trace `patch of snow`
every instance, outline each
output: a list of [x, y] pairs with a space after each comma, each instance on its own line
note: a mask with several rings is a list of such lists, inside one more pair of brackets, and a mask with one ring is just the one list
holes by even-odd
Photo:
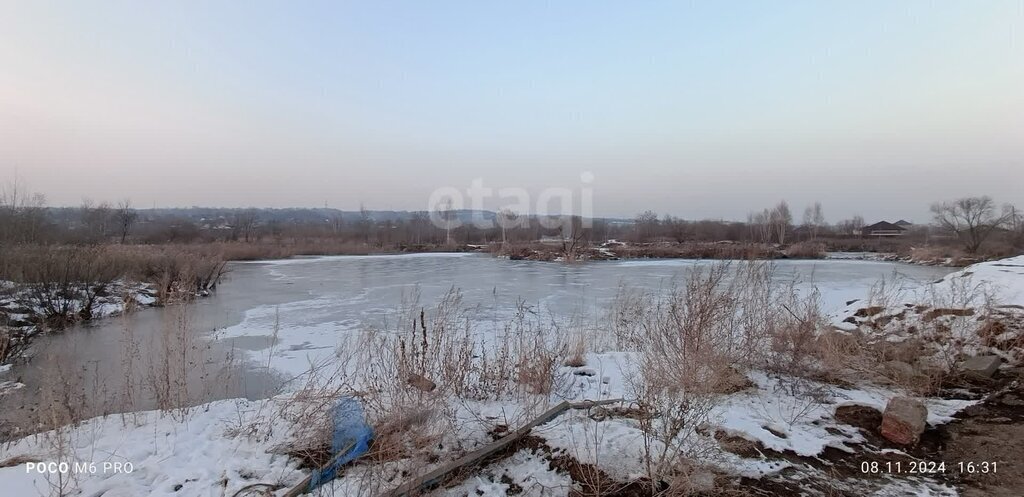
[[988, 290], [997, 296], [999, 303], [1013, 305], [1024, 305], [1024, 256], [1019, 256], [974, 264], [954, 273], [948, 275], [934, 285], [937, 291], [941, 293], [952, 293], [964, 288], [980, 288]]
[[[205, 495], [231, 495], [253, 481], [297, 483], [304, 475], [287, 456], [268, 452], [274, 440], [259, 442], [233, 433], [233, 429], [250, 421], [262, 411], [260, 403], [241, 400], [229, 400], [211, 403], [197, 408], [182, 422], [165, 413], [154, 411], [94, 418], [64, 432], [69, 452], [63, 455], [55, 453], [52, 442], [60, 435], [49, 432], [25, 438], [1, 449], [0, 460], [21, 455], [42, 462], [58, 461], [93, 463], [101, 469], [105, 463], [132, 463], [132, 472], [100, 471], [75, 475], [80, 494], [110, 497]], [[25, 463], [0, 469], [0, 484], [5, 494], [22, 496], [51, 495], [51, 482], [43, 475], [28, 471]]]
[[[567, 474], [552, 470], [547, 459], [530, 451], [520, 450], [507, 459], [484, 468], [482, 472], [471, 476], [458, 485], [441, 491], [438, 494], [454, 497], [473, 495], [485, 497], [501, 497], [509, 495], [517, 495], [533, 497], [561, 496], [568, 495], [573, 483]], [[510, 492], [514, 486], [518, 488]]]
[[[837, 408], [846, 405], [863, 405], [883, 411], [889, 399], [900, 394], [894, 391], [873, 387], [865, 387], [861, 389], [847, 389], [809, 382], [802, 387], [805, 391], [817, 391], [819, 395], [803, 394], [795, 395], [778, 379], [755, 373], [750, 376], [759, 388], [732, 394], [712, 415], [712, 423], [729, 433], [762, 443], [765, 447], [778, 451], [790, 450], [801, 456], [817, 456], [828, 446], [849, 451], [848, 443], [860, 443], [864, 441], [857, 428], [835, 421], [834, 416]], [[924, 398], [928, 411], [928, 423], [934, 426], [952, 421], [953, 414], [979, 401]]]
[[25, 387], [25, 384], [20, 382], [14, 381], [0, 381], [0, 396], [4, 395], [18, 389]]

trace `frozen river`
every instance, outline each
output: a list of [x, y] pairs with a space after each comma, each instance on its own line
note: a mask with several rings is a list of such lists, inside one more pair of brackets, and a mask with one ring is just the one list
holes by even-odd
[[[118, 412], [151, 408], [162, 402], [197, 404], [219, 398], [264, 396], [280, 388], [288, 378], [308, 368], [310, 361], [330, 356], [342, 334], [363, 327], [386, 327], [397, 309], [414, 301], [429, 308], [454, 287], [458, 289], [474, 320], [498, 322], [508, 317], [520, 302], [547, 316], [599, 321], [621, 287], [659, 291], [679, 281], [695, 268], [710, 265], [713, 261], [675, 260], [602, 261], [574, 265], [499, 259], [484, 254], [419, 254], [411, 255], [320, 257], [267, 262], [234, 263], [216, 294], [187, 306], [145, 309], [37, 339], [32, 348], [34, 360], [8, 373], [7, 379], [19, 378], [27, 386], [0, 399], [6, 421], [31, 419], [37, 404], [80, 394], [81, 409], [91, 413]], [[775, 261], [775, 279], [784, 284], [794, 280], [802, 288], [818, 287], [824, 312], [836, 311], [848, 300], [866, 297], [874, 283], [898, 274], [905, 283], [935, 281], [951, 269], [872, 261], [840, 260]], [[159, 384], [158, 378], [175, 368], [185, 372], [172, 388]], [[162, 399], [148, 392], [163, 389]]]

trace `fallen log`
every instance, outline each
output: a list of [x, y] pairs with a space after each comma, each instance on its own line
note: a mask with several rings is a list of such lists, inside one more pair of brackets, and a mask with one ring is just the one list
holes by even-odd
[[473, 465], [502, 450], [523, 438], [535, 427], [548, 422], [570, 409], [587, 409], [598, 406], [619, 403], [624, 399], [612, 399], [599, 401], [587, 401], [572, 403], [565, 401], [551, 408], [514, 432], [490, 444], [484, 446], [456, 460], [435, 469], [421, 476], [409, 481], [390, 491], [383, 494], [379, 497], [403, 497], [420, 494], [443, 483], [450, 475], [464, 467]]

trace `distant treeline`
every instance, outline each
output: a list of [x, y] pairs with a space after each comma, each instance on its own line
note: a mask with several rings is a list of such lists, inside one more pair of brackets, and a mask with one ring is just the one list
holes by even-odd
[[[428, 250], [457, 245], [513, 244], [563, 240], [584, 246], [614, 239], [635, 244], [725, 241], [783, 245], [811, 241], [820, 243], [830, 250], [887, 250], [909, 244], [961, 246], [967, 253], [975, 253], [985, 245], [1001, 253], [1019, 250], [1024, 244], [1022, 216], [1011, 206], [997, 206], [989, 197], [974, 197], [932, 205], [934, 219], [924, 224], [904, 224], [898, 236], [872, 236], [864, 227], [882, 219], [867, 222], [858, 216], [828, 224], [820, 202], [808, 206], [797, 220], [785, 201], [749, 215], [746, 221], [687, 220], [646, 210], [631, 219], [590, 219], [525, 216], [509, 211], [498, 212], [462, 210], [443, 212], [370, 210], [348, 211], [326, 208], [187, 208], [135, 209], [128, 200], [114, 204], [85, 202], [79, 207], [46, 207], [44, 197], [7, 188], [0, 196], [0, 245], [35, 244], [178, 244], [222, 242], [265, 243], [322, 240], [367, 252], [393, 250]], [[483, 219], [486, 227], [472, 221]]]

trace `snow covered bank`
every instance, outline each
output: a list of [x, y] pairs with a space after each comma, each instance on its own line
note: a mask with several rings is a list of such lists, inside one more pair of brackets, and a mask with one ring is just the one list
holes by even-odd
[[[77, 427], [35, 435], [0, 448], [0, 465], [10, 464], [10, 458], [19, 458], [23, 463], [0, 468], [0, 487], [5, 495], [20, 496], [53, 495], [62, 490], [74, 495], [103, 495], [107, 497], [232, 495], [238, 490], [255, 481], [294, 482], [301, 478], [295, 462], [284, 455], [274, 453], [275, 439], [256, 440], [245, 435], [245, 429], [268, 408], [263, 402], [231, 400], [209, 403], [186, 414], [152, 411], [90, 419]], [[64, 474], [31, 470], [29, 462], [67, 462], [69, 467]]]
[[[294, 426], [276, 413], [293, 399], [287, 395], [265, 401], [228, 400], [210, 403], [185, 413], [153, 411], [91, 419], [76, 427], [29, 437], [0, 448], [0, 464], [20, 462], [0, 469], [0, 486], [16, 495], [51, 495], [62, 485], [86, 495], [102, 495], [111, 497], [230, 495], [256, 482], [288, 489], [307, 474], [285, 453], [294, 440]], [[845, 405], [864, 405], [881, 409], [894, 392], [879, 388], [848, 389], [822, 385], [826, 394], [816, 401], [779, 389], [778, 379], [755, 374], [755, 387], [727, 396], [688, 445], [703, 448], [706, 463], [720, 472], [754, 478], [778, 474], [792, 463], [767, 457], [743, 458], [716, 447], [718, 432], [755, 442], [776, 451], [815, 457], [827, 447], [850, 451], [850, 446], [864, 441], [856, 429], [835, 420], [835, 409]], [[516, 427], [541, 407], [508, 400], [449, 403], [459, 422], [430, 453], [433, 464], [420, 459], [380, 463], [363, 462], [327, 486], [327, 495], [359, 495], [376, 492], [402, 483], [414, 466], [419, 474], [490, 440], [487, 434], [499, 426]], [[629, 481], [644, 476], [644, 431], [636, 419], [614, 412], [574, 411], [533, 431], [552, 451], [601, 468], [618, 481]], [[551, 453], [525, 448], [439, 495], [506, 496], [516, 487], [526, 490], [525, 495], [567, 495], [574, 482], [566, 473], [551, 469]], [[628, 354], [589, 354], [586, 368], [564, 368], [561, 373], [579, 382], [567, 390], [573, 398], [630, 396]], [[928, 399], [931, 425], [948, 422], [951, 415], [974, 401], [934, 399]], [[71, 468], [63, 483], [54, 475], [29, 470], [29, 462], [68, 462]], [[75, 463], [90, 465], [100, 470], [74, 470]], [[117, 464], [123, 465], [121, 470], [105, 469]]]
[[880, 283], [867, 297], [850, 301], [844, 308], [831, 316], [832, 324], [840, 330], [875, 335], [894, 343], [906, 342], [934, 350], [935, 355], [957, 360], [970, 355], [995, 354], [1012, 365], [1024, 360], [1024, 255], [1001, 260], [978, 263], [948, 275], [938, 281], [924, 286], [908, 285], [896, 279]]

